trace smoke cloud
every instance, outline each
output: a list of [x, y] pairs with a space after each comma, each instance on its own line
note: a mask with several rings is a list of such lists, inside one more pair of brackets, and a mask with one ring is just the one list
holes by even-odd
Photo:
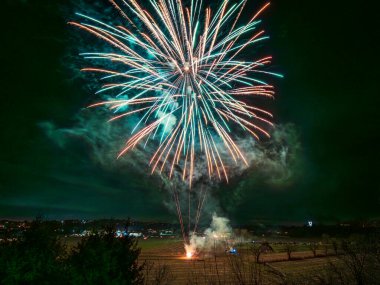
[[[221, 154], [227, 159], [228, 173], [234, 187], [228, 194], [228, 205], [222, 208], [220, 204], [220, 198], [224, 195], [219, 189], [221, 181], [215, 176], [210, 179], [208, 176], [206, 160], [202, 153], [198, 155], [195, 166], [192, 187], [190, 193], [188, 183], [182, 180], [182, 165], [177, 165], [171, 179], [167, 178], [167, 168], [161, 173], [155, 173], [150, 179], [155, 180], [160, 183], [154, 183], [164, 190], [163, 203], [173, 213], [177, 213], [176, 205], [173, 201], [173, 190], [177, 191], [182, 210], [187, 212], [189, 198], [191, 202], [192, 213], [191, 211], [190, 223], [194, 225], [197, 221], [198, 215], [196, 211], [201, 204], [201, 213], [221, 213], [232, 210], [237, 206], [247, 190], [246, 183], [253, 185], [258, 182], [276, 186], [292, 183], [296, 177], [296, 170], [299, 164], [300, 144], [293, 124], [277, 125], [272, 134], [272, 139], [259, 144], [250, 137], [241, 138], [236, 140], [248, 162], [248, 166], [241, 162], [236, 163], [229, 159], [229, 154], [221, 147]], [[101, 109], [83, 109], [78, 114], [72, 127], [60, 128], [50, 121], [41, 122], [39, 126], [50, 140], [62, 151], [72, 152], [79, 144], [84, 146], [85, 152], [93, 164], [107, 171], [119, 173], [124, 176], [126, 172], [140, 172], [143, 176], [150, 172], [149, 160], [157, 145], [154, 140], [146, 144], [140, 144], [130, 152], [118, 159], [117, 156], [138, 120], [134, 116], [124, 120], [107, 122], [108, 115]], [[200, 222], [206, 223], [211, 218], [201, 214]]]
[[222, 217], [218, 217], [216, 213], [213, 213], [212, 219], [210, 227], [206, 229], [202, 235], [197, 235], [195, 234], [191, 235], [190, 239], [188, 244], [185, 244], [185, 249], [187, 257], [191, 257], [195, 254], [201, 252], [201, 251], [205, 253], [211, 252], [215, 248], [225, 244], [227, 240], [231, 237], [232, 233], [232, 229], [229, 223], [229, 219]]

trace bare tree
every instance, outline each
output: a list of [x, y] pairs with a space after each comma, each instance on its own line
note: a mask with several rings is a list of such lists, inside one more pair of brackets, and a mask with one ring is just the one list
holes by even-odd
[[287, 254], [288, 258], [289, 261], [291, 258], [291, 253], [295, 251], [296, 246], [294, 242], [292, 243], [286, 243], [284, 248]]
[[160, 262], [156, 264], [153, 262], [147, 262], [146, 260], [145, 264], [144, 273], [144, 284], [147, 285], [166, 285], [175, 284], [175, 278], [172, 271], [168, 265], [166, 264], [161, 264]]
[[326, 270], [321, 270], [312, 276], [309, 276], [308, 279], [315, 280], [315, 284], [319, 284], [324, 285], [328, 284], [347, 285], [365, 285], [380, 284], [380, 263], [376, 256], [376, 249], [379, 245], [379, 240], [373, 239], [366, 237], [359, 237], [355, 239], [345, 240], [342, 243], [341, 251], [338, 259], [330, 260], [325, 269]]
[[256, 263], [259, 263], [260, 261], [261, 250], [261, 246], [258, 244], [253, 244], [250, 249], [255, 259]]
[[330, 238], [328, 234], [323, 234], [322, 237], [322, 242], [324, 250], [325, 256], [327, 256], [328, 252], [328, 247], [330, 240]]
[[255, 243], [255, 244], [251, 246], [251, 253], [253, 253], [256, 263], [260, 263], [260, 257], [262, 253], [263, 253], [273, 252], [274, 251], [272, 247], [270, 246], [269, 242], [265, 241], [260, 243]]
[[334, 239], [331, 239], [331, 242], [335, 255], [338, 255], [338, 240], [336, 238], [332, 238]]
[[367, 261], [369, 252], [364, 244], [360, 244], [363, 242], [359, 240], [357, 241], [343, 241], [342, 244], [343, 255], [342, 255], [341, 259], [344, 263], [346, 267], [352, 275], [357, 285], [361, 285], [365, 284], [365, 264]]
[[312, 252], [314, 257], [318, 256], [317, 255], [318, 243], [314, 242], [310, 242], [312, 243], [309, 243], [309, 248]]

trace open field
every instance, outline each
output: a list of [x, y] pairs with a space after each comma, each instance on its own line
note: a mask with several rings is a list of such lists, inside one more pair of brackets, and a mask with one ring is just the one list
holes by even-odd
[[[252, 268], [255, 259], [252, 253], [249, 249], [249, 244], [243, 244], [237, 247], [239, 254], [235, 256], [227, 254], [221, 249], [214, 252], [201, 252], [196, 258], [190, 259], [186, 258], [184, 252], [183, 241], [179, 239], [172, 239], [150, 238], [146, 240], [140, 238], [139, 245], [141, 248], [140, 263], [145, 262], [147, 264], [145, 273], [150, 281], [154, 280], [164, 271], [167, 276], [172, 282], [171, 284], [208, 284], [221, 281], [225, 284], [229, 284], [236, 278], [236, 274], [251, 275], [257, 270], [256, 274], [260, 274], [267, 277], [267, 281], [272, 279], [267, 275], [273, 275], [273, 272], [280, 276], [313, 273], [322, 270], [329, 261], [335, 262], [336, 258], [330, 254], [326, 257], [323, 250], [317, 250], [317, 257], [314, 258], [312, 253], [304, 243], [300, 243], [296, 245], [291, 255], [292, 259], [288, 260], [287, 254], [283, 245], [273, 244], [274, 252], [268, 253], [264, 253], [260, 255], [260, 264]], [[69, 250], [73, 248], [80, 241], [80, 237], [67, 237], [62, 239]], [[235, 271], [238, 266], [242, 271], [240, 274]]]
[[337, 260], [331, 256], [327, 257], [323, 256], [322, 251], [318, 251], [318, 255], [315, 259], [311, 251], [307, 251], [301, 246], [292, 253], [292, 260], [287, 260], [287, 256], [286, 252], [277, 252], [262, 254], [260, 258], [261, 264], [255, 264], [253, 255], [246, 249], [241, 248], [238, 255], [229, 255], [222, 251], [210, 253], [200, 253], [198, 257], [192, 259], [188, 259], [184, 256], [183, 243], [179, 240], [149, 239], [138, 242], [142, 249], [140, 257], [140, 262], [145, 262], [151, 267], [146, 274], [150, 280], [156, 279], [160, 272], [165, 270], [168, 275], [170, 280], [174, 280], [172, 284], [211, 284], [214, 282], [225, 284], [231, 284], [240, 274], [241, 278], [249, 278], [255, 274], [257, 275], [266, 276], [265, 280], [271, 280], [279, 276], [313, 273], [322, 270], [329, 261], [333, 261]]
[[[330, 243], [323, 244], [315, 239], [311, 240], [275, 239], [268, 241], [242, 242], [235, 244], [238, 254], [230, 254], [226, 242], [213, 243], [212, 247], [207, 251], [199, 252], [192, 258], [186, 258], [183, 241], [176, 238], [155, 238], [151, 237], [147, 239], [139, 239], [138, 246], [142, 249], [138, 260], [139, 264], [145, 264], [143, 271], [145, 279], [145, 285], [194, 284], [217, 284], [222, 285], [231, 284], [281, 285], [288, 284], [378, 284], [378, 278], [380, 272], [378, 252], [378, 244], [371, 240], [352, 239], [348, 242], [339, 239], [340, 247], [336, 256], [333, 248], [337, 249], [333, 239]], [[66, 237], [61, 239], [66, 245], [68, 251], [74, 248], [81, 239], [80, 237]], [[367, 283], [356, 283], [361, 280], [367, 280]], [[358, 268], [362, 271], [352, 271]]]

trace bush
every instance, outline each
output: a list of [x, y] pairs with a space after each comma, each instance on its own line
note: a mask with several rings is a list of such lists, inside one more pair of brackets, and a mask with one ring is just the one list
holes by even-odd
[[32, 223], [31, 228], [24, 232], [18, 240], [7, 240], [0, 242], [0, 284], [36, 284], [40, 285], [51, 284], [136, 284], [143, 284], [142, 272], [144, 264], [138, 265], [140, 250], [137, 246], [137, 241], [129, 237], [115, 238], [114, 233], [111, 229], [105, 234], [98, 234], [85, 238], [70, 252], [66, 250], [53, 230], [49, 228], [49, 224], [38, 219]]
[[51, 229], [38, 218], [32, 224], [30, 229], [23, 233], [22, 237], [18, 240], [12, 241], [6, 241], [0, 244], [0, 284], [67, 284], [67, 280], [64, 273], [65, 265], [63, 258], [65, 252], [65, 248], [59, 241], [57, 237]]
[[74, 284], [142, 284], [143, 280], [142, 273], [143, 265], [138, 265], [137, 260], [141, 250], [137, 247], [137, 241], [128, 237], [119, 238], [115, 238], [112, 230], [105, 234], [97, 234], [83, 239], [73, 251], [68, 260], [71, 283]]

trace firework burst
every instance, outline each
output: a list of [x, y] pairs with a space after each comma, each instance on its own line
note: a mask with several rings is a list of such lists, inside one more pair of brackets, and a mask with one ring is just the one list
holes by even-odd
[[124, 118], [133, 114], [138, 114], [139, 118], [125, 146], [120, 152], [119, 157], [123, 155], [141, 143], [154, 143], [157, 147], [150, 160], [152, 172], [167, 170], [171, 178], [176, 166], [180, 165], [182, 180], [188, 180], [191, 187], [196, 160], [198, 156], [206, 160], [208, 176], [215, 174], [220, 178], [228, 179], [227, 167], [221, 149], [228, 153], [234, 162], [249, 164], [234, 139], [234, 129], [239, 128], [258, 139], [262, 136], [270, 137], [267, 129], [272, 125], [270, 113], [249, 103], [249, 96], [263, 96], [272, 98], [274, 94], [273, 87], [255, 76], [257, 73], [282, 76], [262, 69], [271, 62], [271, 56], [249, 61], [239, 59], [241, 52], [256, 43], [268, 38], [263, 31], [258, 29], [258, 15], [268, 7], [268, 2], [244, 24], [238, 27], [239, 19], [246, 4], [246, 0], [235, 3], [228, 0], [224, 0], [215, 12], [208, 8], [203, 8], [202, 0], [191, 0], [187, 8], [180, 0], [166, 0], [150, 1], [150, 13], [135, 0], [109, 0], [127, 23], [123, 26], [113, 26], [82, 14], [78, 14], [84, 21], [69, 23], [91, 33], [114, 47], [115, 52], [92, 52], [83, 54], [84, 58], [108, 61], [114, 65], [114, 69], [91, 67], [82, 70], [104, 74], [101, 79], [108, 80], [97, 93], [112, 94], [113, 99], [97, 103], [91, 106], [106, 106], [115, 113], [110, 121]]

